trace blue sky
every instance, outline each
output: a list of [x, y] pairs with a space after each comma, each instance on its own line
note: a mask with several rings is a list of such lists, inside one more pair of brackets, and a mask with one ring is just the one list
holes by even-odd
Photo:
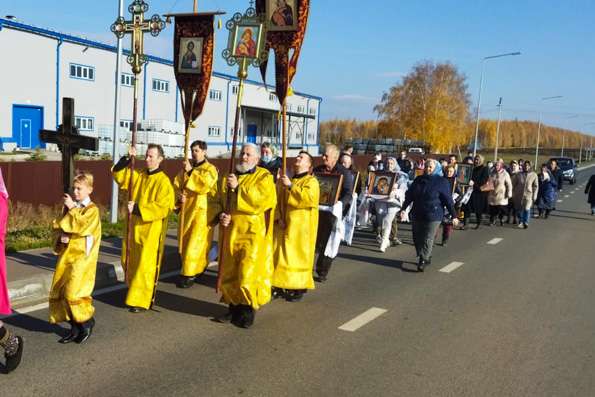
[[[536, 120], [541, 109], [545, 123], [595, 133], [595, 117], [595, 25], [593, 21], [595, 2], [591, 0], [562, 1], [542, 0], [459, 1], [449, 0], [402, 1], [392, 0], [312, 0], [311, 16], [294, 89], [324, 97], [321, 115], [322, 119], [341, 118], [376, 119], [372, 109], [384, 92], [421, 60], [448, 61], [456, 65], [466, 76], [473, 103], [477, 101], [482, 57], [521, 50], [522, 56], [491, 60], [486, 63], [486, 77], [482, 102], [482, 117], [496, 118], [498, 97], [503, 96], [503, 117]], [[117, 0], [86, 1], [64, 0], [1, 0], [0, 15], [16, 15], [20, 21], [114, 44], [115, 40], [108, 30], [117, 13]], [[200, 10], [225, 10], [224, 22], [234, 12], [246, 9], [247, 0], [199, 0]], [[147, 37], [146, 44], [147, 52], [168, 58], [172, 57], [172, 31], [170, 27], [157, 38]], [[150, 13], [185, 12], [192, 10], [192, 0], [150, 0]], [[217, 35], [217, 55], [221, 52], [228, 37], [224, 27]], [[236, 73], [218, 56], [215, 68], [219, 72]], [[561, 99], [541, 103], [540, 97], [563, 95]], [[258, 78], [258, 70], [252, 68], [250, 78]]]

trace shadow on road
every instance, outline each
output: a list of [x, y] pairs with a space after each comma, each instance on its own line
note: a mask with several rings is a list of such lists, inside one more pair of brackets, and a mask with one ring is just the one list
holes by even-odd
[[[370, 263], [374, 265], [378, 265], [388, 267], [395, 268], [407, 273], [417, 273], [416, 267], [417, 265], [416, 263], [412, 262], [397, 260], [392, 259], [383, 257], [378, 258], [365, 256], [361, 255], [348, 254], [344, 253], [339, 253], [339, 257], [352, 260], [366, 263]], [[404, 265], [410, 265], [414, 267], [414, 269], [410, 269], [409, 267], [404, 267]]]
[[18, 314], [18, 315], [1, 320], [5, 323], [15, 327], [33, 332], [48, 333], [52, 333], [62, 337], [62, 336], [66, 335], [67, 329], [60, 326], [56, 324], [51, 324], [47, 321], [43, 320], [30, 316], [26, 314]]
[[227, 307], [221, 304], [217, 304], [203, 301], [163, 291], [157, 291], [156, 306], [168, 310], [202, 317], [211, 318], [224, 315], [227, 311]]

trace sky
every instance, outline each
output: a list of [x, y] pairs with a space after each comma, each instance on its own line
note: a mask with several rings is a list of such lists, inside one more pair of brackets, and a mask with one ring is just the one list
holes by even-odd
[[[321, 118], [325, 120], [336, 118], [377, 119], [373, 109], [385, 91], [395, 84], [420, 61], [451, 62], [465, 75], [474, 107], [477, 102], [483, 57], [520, 50], [521, 56], [497, 58], [485, 62], [485, 81], [482, 94], [481, 117], [496, 119], [498, 98], [503, 97], [502, 118], [509, 119], [537, 120], [541, 112], [544, 123], [595, 134], [595, 23], [595, 0], [506, 0], [492, 1], [482, 0], [406, 0], [311, 0], [311, 15], [293, 89], [322, 97]], [[116, 41], [109, 28], [117, 15], [118, 0], [85, 1], [71, 0], [0, 0], [0, 15], [15, 15], [19, 21], [112, 44]], [[249, 4], [248, 0], [199, 0], [199, 10], [204, 11], [222, 10], [228, 13], [222, 17], [223, 27], [234, 12], [243, 11]], [[173, 55], [172, 43], [173, 27], [169, 26], [157, 39], [147, 35], [145, 46], [147, 53], [171, 59]], [[150, 6], [149, 13], [192, 12], [193, 0], [147, 0]], [[227, 31], [224, 27], [217, 32], [215, 71], [234, 74], [237, 70], [227, 66], [219, 54], [227, 43]], [[250, 78], [259, 79], [258, 69], [250, 70]], [[540, 100], [551, 96], [564, 96], [553, 100]]]

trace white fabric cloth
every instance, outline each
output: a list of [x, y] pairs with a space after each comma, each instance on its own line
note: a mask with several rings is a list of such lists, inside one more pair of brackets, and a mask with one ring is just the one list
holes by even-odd
[[[94, 240], [94, 239], [92, 235], [87, 235], [89, 236], [85, 236], [85, 246], [86, 256], [90, 256], [89, 255], [93, 246]], [[83, 200], [79, 202], [76, 203], [78, 208], [82, 208], [86, 207], [91, 204], [91, 200], [89, 196]]]
[[357, 193], [353, 193], [352, 200], [349, 211], [343, 220], [344, 226], [344, 235], [343, 240], [350, 246], [352, 242], [353, 237], [356, 224], [357, 214], [358, 210], [357, 205], [357, 200], [358, 196]]
[[345, 229], [344, 224], [342, 221], [342, 217], [343, 203], [339, 200], [335, 205], [331, 207], [329, 206], [319, 205], [319, 210], [324, 211], [331, 212], [333, 216], [337, 219], [331, 232], [325, 250], [324, 255], [330, 258], [335, 258], [337, 255], [339, 250], [340, 244], [343, 239], [345, 233]]

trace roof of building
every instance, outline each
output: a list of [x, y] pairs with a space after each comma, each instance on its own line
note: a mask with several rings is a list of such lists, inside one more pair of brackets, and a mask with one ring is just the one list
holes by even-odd
[[[118, 49], [114, 46], [97, 41], [44, 28], [36, 27], [36, 26], [3, 18], [0, 18], [0, 31], [4, 27], [6, 27], [54, 39], [60, 41], [86, 46], [116, 53]], [[173, 61], [165, 58], [147, 54], [148, 62], [155, 62], [173, 67]], [[213, 76], [236, 81], [239, 79], [235, 76], [217, 72], [212, 72]], [[316, 96], [296, 91], [295, 94], [308, 98], [322, 101], [321, 97]], [[257, 85], [265, 86], [264, 83], [253, 80], [245, 80], [245, 82]], [[130, 55], [130, 50], [123, 49], [123, 54]], [[267, 84], [266, 87], [274, 91], [275, 87]]]

